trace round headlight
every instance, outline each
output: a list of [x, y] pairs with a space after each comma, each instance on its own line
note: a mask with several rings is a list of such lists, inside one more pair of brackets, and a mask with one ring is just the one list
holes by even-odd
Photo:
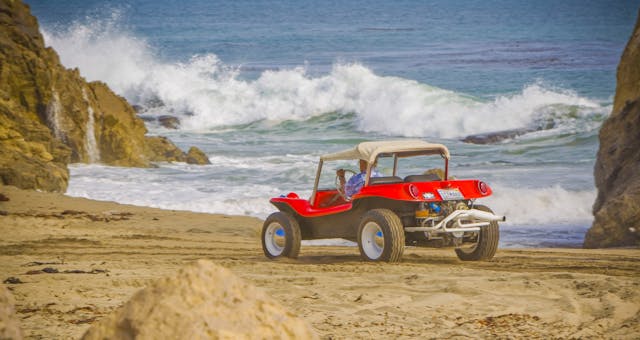
[[410, 186], [409, 184], [408, 190], [411, 196], [416, 199], [419, 198], [419, 194], [420, 194], [419, 190], [415, 185], [411, 184]]
[[482, 195], [486, 195], [488, 192], [488, 187], [486, 183], [481, 181], [479, 181], [478, 184], [478, 189]]

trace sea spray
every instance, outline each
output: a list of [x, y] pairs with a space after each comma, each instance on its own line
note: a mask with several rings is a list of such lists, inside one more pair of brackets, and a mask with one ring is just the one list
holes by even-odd
[[144, 39], [139, 39], [132, 35], [121, 30], [120, 11], [112, 11], [109, 18], [103, 19], [95, 19], [87, 18], [87, 23], [75, 22], [59, 30], [51, 31], [46, 28], [41, 28], [45, 43], [54, 48], [59, 55], [62, 63], [68, 67], [78, 67], [85, 78], [90, 81], [101, 81], [105, 82], [120, 95], [126, 95], [132, 84], [142, 83], [149, 71], [153, 69], [155, 62], [151, 49], [146, 43]]

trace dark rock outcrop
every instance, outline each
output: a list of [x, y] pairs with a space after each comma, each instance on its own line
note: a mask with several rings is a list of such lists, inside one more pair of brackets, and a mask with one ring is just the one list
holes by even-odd
[[167, 115], [163, 115], [158, 117], [158, 121], [160, 125], [168, 129], [178, 129], [180, 126], [180, 121], [178, 117]]
[[317, 339], [316, 335], [307, 323], [282, 307], [279, 303], [254, 286], [239, 278], [227, 269], [206, 260], [200, 260], [182, 269], [173, 277], [156, 280], [149, 286], [139, 291], [119, 309], [95, 323], [84, 335], [83, 339], [246, 339], [252, 338], [281, 339]]
[[640, 14], [634, 30], [618, 65], [616, 92], [612, 114], [603, 124], [599, 134], [600, 146], [594, 171], [595, 181], [599, 193], [593, 207], [594, 223], [585, 236], [584, 247], [591, 248], [640, 245]]
[[470, 135], [460, 140], [463, 142], [473, 144], [491, 144], [500, 142], [505, 140], [512, 139], [517, 137], [531, 132], [537, 131], [540, 129], [534, 129], [523, 128], [519, 129], [515, 129], [479, 134]]
[[[174, 158], [163, 158], [170, 151], [178, 148], [168, 140], [163, 143], [165, 149], [147, 146], [146, 127], [126, 100], [112, 92], [103, 82], [86, 82], [77, 69], [69, 70], [62, 66], [56, 52], [50, 48], [46, 48], [36, 20], [30, 13], [29, 7], [20, 1], [0, 0], [0, 184], [13, 185], [21, 188], [65, 192], [69, 176], [67, 164], [71, 162], [96, 162], [119, 166], [147, 167], [153, 161], [170, 161]], [[186, 154], [181, 151], [182, 159], [186, 160]]]

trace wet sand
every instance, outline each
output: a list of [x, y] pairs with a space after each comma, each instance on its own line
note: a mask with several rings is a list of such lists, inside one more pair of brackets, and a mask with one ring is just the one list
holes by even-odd
[[250, 217], [203, 214], [138, 207], [0, 187], [0, 192], [11, 200], [0, 204], [0, 278], [16, 297], [16, 308], [25, 336], [29, 338], [78, 338], [96, 321], [124, 303], [131, 295], [154, 279], [175, 273], [178, 268], [197, 259], [208, 259], [231, 270], [242, 278], [260, 287], [286, 307], [309, 322], [321, 338], [345, 339], [358, 338], [572, 338], [640, 338], [640, 249], [583, 250], [579, 249], [500, 249], [492, 262], [459, 262], [452, 249], [406, 248], [401, 264], [365, 263], [359, 259], [357, 248], [302, 246], [299, 260], [270, 261], [263, 256], [258, 235], [263, 221]]

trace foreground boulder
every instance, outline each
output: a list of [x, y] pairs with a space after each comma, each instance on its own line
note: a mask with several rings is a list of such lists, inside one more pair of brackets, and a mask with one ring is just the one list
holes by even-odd
[[616, 92], [613, 109], [610, 116], [603, 124], [599, 134], [600, 146], [594, 171], [595, 179], [598, 195], [593, 207], [594, 223], [585, 236], [584, 247], [591, 248], [640, 245], [640, 15], [633, 33], [625, 49], [618, 67]]
[[[76, 162], [91, 163], [97, 162], [110, 165], [122, 166], [147, 167], [153, 161], [168, 161], [173, 159], [162, 158], [165, 152], [149, 155], [145, 125], [128, 102], [111, 91], [106, 84], [99, 82], [87, 82], [76, 69], [70, 70], [61, 65], [57, 52], [45, 46], [36, 18], [32, 16], [28, 6], [20, 1], [0, 1], [0, 184], [12, 185], [25, 189], [36, 189], [62, 192], [66, 190], [69, 176], [67, 164]], [[182, 159], [186, 159], [186, 154], [180, 150]], [[176, 149], [175, 145], [167, 140]]]
[[293, 315], [259, 289], [237, 277], [232, 272], [209, 261], [201, 260], [180, 270], [175, 277], [160, 279], [135, 294], [131, 299], [115, 312], [94, 324], [84, 335], [82, 339], [215, 339], [219, 338], [230, 339], [270, 338], [287, 339], [313, 339], [317, 337], [307, 323]]
[[4, 285], [0, 285], [0, 339], [12, 339], [17, 340], [23, 338], [19, 321], [15, 314], [14, 301], [12, 294], [7, 289]]

